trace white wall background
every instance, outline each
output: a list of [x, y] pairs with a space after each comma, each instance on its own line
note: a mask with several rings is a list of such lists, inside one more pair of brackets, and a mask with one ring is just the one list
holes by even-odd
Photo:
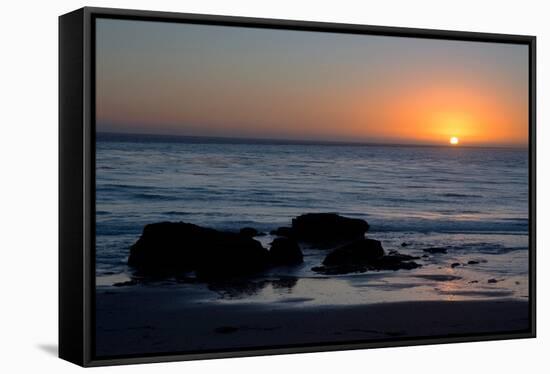
[[516, 373], [549, 366], [547, 356], [550, 349], [549, 278], [547, 244], [550, 240], [549, 221], [550, 183], [547, 164], [550, 160], [549, 108], [550, 102], [550, 34], [548, 1], [471, 0], [447, 1], [436, 0], [334, 1], [330, 2], [290, 0], [265, 1], [243, 0], [118, 1], [66, 1], [12, 1], [3, 3], [0, 24], [0, 84], [2, 96], [0, 114], [0, 373], [49, 371], [63, 373], [76, 371], [78, 367], [56, 358], [57, 342], [57, 71], [58, 43], [57, 16], [85, 5], [244, 16], [473, 31], [529, 34], [538, 36], [538, 314], [538, 339], [528, 340], [460, 344], [232, 359], [117, 367], [94, 369], [96, 373], [118, 372], [122, 373], [167, 372], [207, 373], [222, 372], [256, 373], [294, 373], [300, 370], [317, 373], [376, 372], [449, 373], [482, 372]]

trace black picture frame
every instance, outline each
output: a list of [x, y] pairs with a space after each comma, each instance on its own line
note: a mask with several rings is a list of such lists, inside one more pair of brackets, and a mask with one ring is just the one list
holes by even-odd
[[[535, 338], [536, 332], [536, 36], [513, 35], [344, 24], [192, 14], [135, 10], [85, 7], [59, 17], [59, 357], [82, 366], [95, 366], [265, 355], [434, 344], [525, 338]], [[95, 22], [97, 17], [123, 19], [262, 28], [300, 30], [454, 40], [523, 44], [529, 46], [529, 292], [530, 326], [526, 331], [497, 334], [476, 334], [460, 336], [443, 336], [424, 338], [397, 338], [390, 341], [376, 341], [290, 346], [264, 348], [252, 350], [230, 350], [218, 352], [202, 352], [189, 354], [173, 353], [103, 358], [96, 357], [94, 351], [95, 271], [94, 241], [95, 235], [95, 70]]]

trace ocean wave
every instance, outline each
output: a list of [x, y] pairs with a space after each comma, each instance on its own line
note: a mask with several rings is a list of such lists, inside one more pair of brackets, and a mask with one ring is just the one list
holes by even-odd
[[130, 190], [157, 190], [162, 189], [162, 187], [158, 187], [138, 185], [125, 184], [107, 183], [99, 183], [95, 186], [97, 190], [107, 191]]
[[177, 201], [181, 200], [180, 197], [172, 195], [159, 194], [153, 193], [135, 193], [137, 194], [133, 194], [133, 197], [137, 199], [150, 200], [154, 200], [173, 201]]
[[165, 211], [167, 212], [162, 212], [163, 215], [174, 216], [188, 215], [193, 214], [193, 213], [181, 211]]
[[479, 210], [461, 209], [440, 209], [442, 210], [437, 210], [438, 213], [448, 215], [466, 214], [471, 215], [482, 214], [483, 212]]
[[409, 232], [428, 233], [432, 232], [449, 233], [528, 233], [528, 220], [498, 220], [492, 221], [466, 220], [462, 221], [456, 220], [426, 220], [420, 219], [418, 220], [375, 221], [368, 221], [371, 225], [371, 231], [388, 232], [388, 231], [397, 232]]
[[453, 193], [444, 193], [440, 195], [446, 197], [466, 198], [481, 198], [484, 196], [476, 194], [471, 194]]

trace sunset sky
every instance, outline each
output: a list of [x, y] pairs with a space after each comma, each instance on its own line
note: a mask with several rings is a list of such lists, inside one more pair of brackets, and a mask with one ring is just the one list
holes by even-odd
[[448, 144], [451, 137], [457, 137], [463, 145], [526, 145], [528, 136], [528, 46], [523, 45], [342, 34], [137, 21], [97, 19], [96, 76], [97, 131], [187, 135], [426, 144]]

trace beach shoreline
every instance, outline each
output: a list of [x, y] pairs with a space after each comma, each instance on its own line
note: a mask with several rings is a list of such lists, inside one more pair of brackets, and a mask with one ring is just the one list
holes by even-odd
[[116, 288], [99, 288], [96, 292], [96, 353], [98, 357], [150, 353], [183, 352], [241, 349], [307, 344], [363, 342], [409, 338], [452, 336], [472, 334], [488, 334], [526, 331], [529, 327], [529, 301], [506, 298], [474, 301], [416, 301], [375, 303], [355, 305], [327, 305], [305, 306], [299, 303], [282, 304], [226, 303], [203, 299], [174, 287], [140, 286]]

